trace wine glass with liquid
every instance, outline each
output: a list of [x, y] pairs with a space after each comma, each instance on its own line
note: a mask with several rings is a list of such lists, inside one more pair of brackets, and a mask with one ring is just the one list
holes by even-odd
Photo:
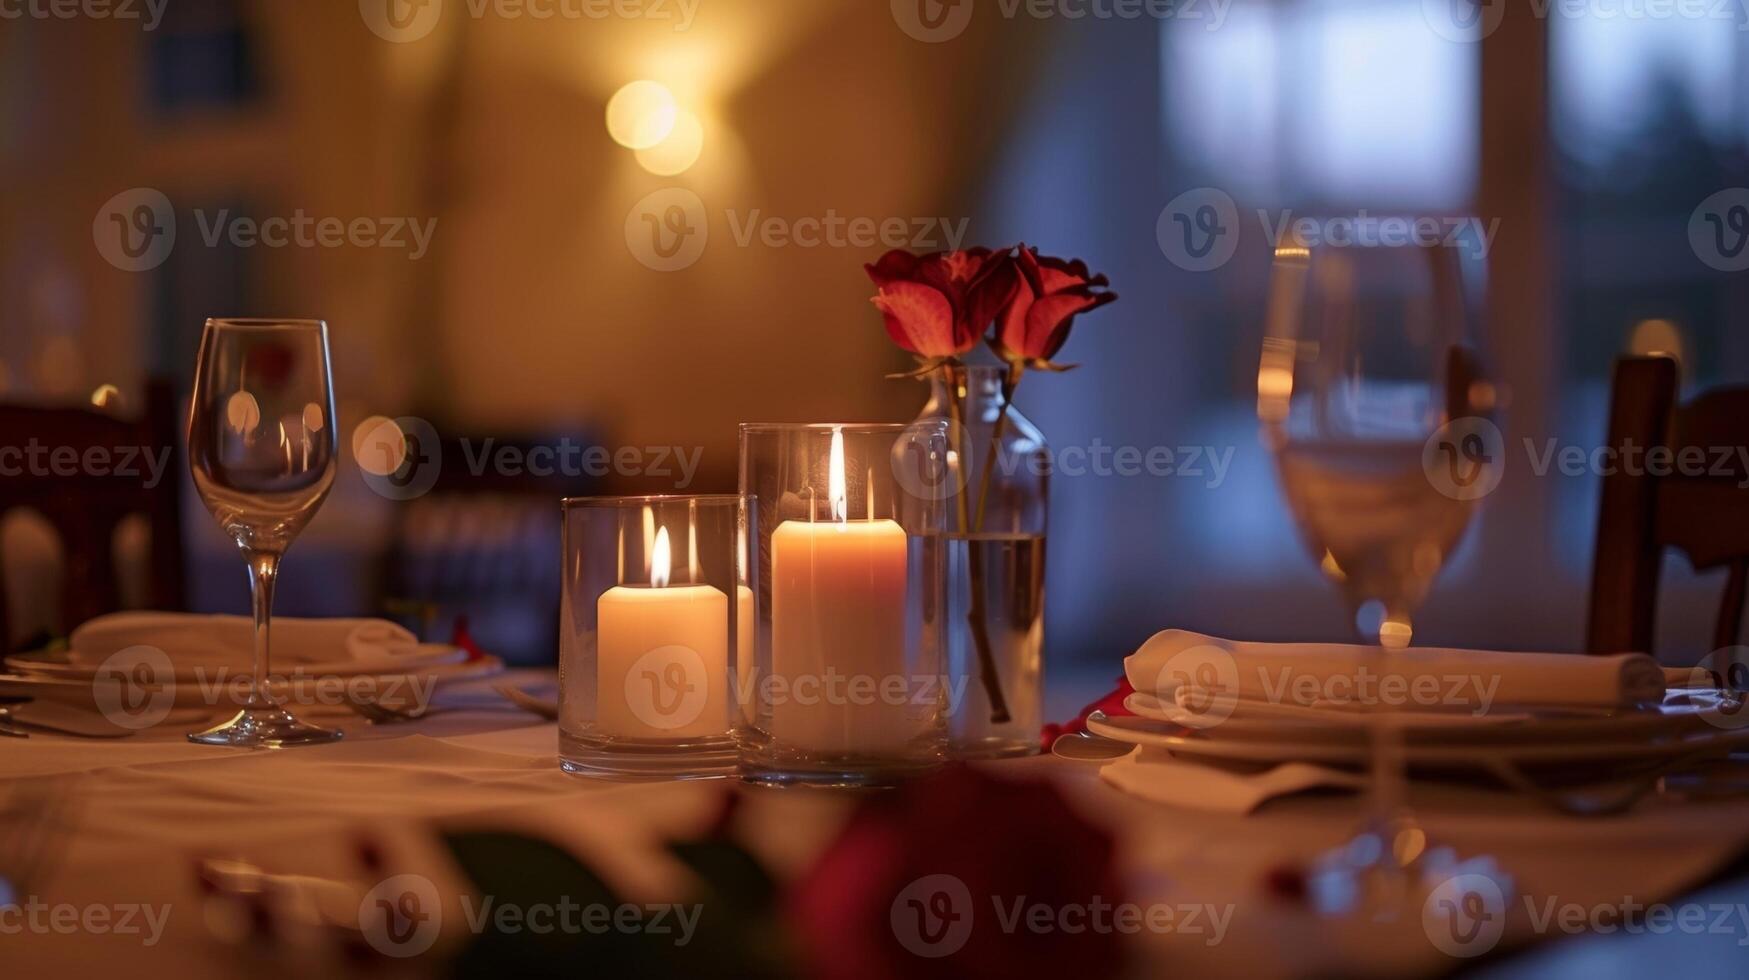
[[274, 748], [338, 740], [343, 733], [303, 723], [286, 710], [269, 690], [271, 616], [274, 586], [282, 557], [325, 500], [336, 474], [337, 450], [327, 327], [321, 320], [208, 319], [200, 343], [188, 430], [188, 453], [196, 491], [225, 533], [237, 544], [247, 564], [253, 595], [253, 672], [246, 702], [235, 716], [216, 727], [187, 736], [191, 741], [208, 744]]
[[[1494, 389], [1480, 375], [1472, 341], [1475, 325], [1458, 248], [1440, 245], [1287, 245], [1276, 248], [1271, 277], [1267, 327], [1258, 376], [1258, 412], [1287, 502], [1311, 555], [1344, 599], [1374, 679], [1391, 675], [1392, 652], [1408, 647], [1414, 634], [1414, 616], [1470, 523], [1499, 455], [1476, 451], [1481, 432], [1493, 433]], [[1351, 867], [1394, 877], [1400, 884], [1428, 845], [1406, 804], [1402, 733], [1381, 685], [1367, 701], [1370, 754], [1369, 816], [1363, 831], [1341, 852]], [[1356, 234], [1347, 240], [1379, 240]]]

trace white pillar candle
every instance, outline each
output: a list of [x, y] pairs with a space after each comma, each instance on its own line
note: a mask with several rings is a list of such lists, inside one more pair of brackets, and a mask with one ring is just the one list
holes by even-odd
[[598, 631], [596, 728], [603, 735], [636, 738], [675, 738], [721, 736], [728, 730], [727, 595], [710, 585], [669, 586], [670, 563], [667, 530], [663, 527], [654, 540], [650, 586], [617, 586], [604, 592], [597, 601]]
[[842, 436], [833, 434], [829, 489], [834, 520], [822, 522], [785, 521], [772, 532], [772, 678], [770, 723], [772, 735], [788, 745], [819, 753], [870, 753], [896, 750], [917, 734], [918, 726], [910, 720], [906, 649], [907, 535], [894, 520], [845, 520]]

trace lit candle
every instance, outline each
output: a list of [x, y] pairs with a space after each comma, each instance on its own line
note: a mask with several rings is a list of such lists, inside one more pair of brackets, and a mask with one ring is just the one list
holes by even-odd
[[728, 729], [727, 690], [727, 595], [707, 584], [669, 586], [671, 559], [668, 533], [665, 527], [657, 530], [650, 550], [650, 586], [617, 586], [604, 592], [598, 600], [597, 729], [605, 735], [640, 738], [673, 738], [723, 735]]
[[919, 732], [908, 716], [905, 612], [907, 568], [907, 536], [893, 520], [848, 520], [842, 433], [833, 432], [828, 469], [829, 522], [785, 521], [772, 534], [772, 734], [792, 746], [820, 753], [881, 752], [901, 747]]

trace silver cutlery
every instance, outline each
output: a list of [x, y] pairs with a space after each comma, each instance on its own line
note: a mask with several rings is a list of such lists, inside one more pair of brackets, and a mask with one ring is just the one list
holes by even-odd
[[372, 724], [393, 724], [417, 721], [457, 709], [435, 706], [429, 703], [416, 703], [406, 706], [400, 706], [361, 698], [347, 699], [347, 706]]

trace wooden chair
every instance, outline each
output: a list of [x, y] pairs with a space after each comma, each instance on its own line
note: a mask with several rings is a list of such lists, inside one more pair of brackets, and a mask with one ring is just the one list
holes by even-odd
[[[1638, 453], [1639, 466], [1618, 466], [1603, 478], [1586, 644], [1589, 652], [1652, 651], [1662, 549], [1678, 548], [1698, 571], [1724, 567], [1729, 571], [1711, 642], [1714, 650], [1738, 644], [1749, 579], [1749, 490], [1740, 485], [1749, 478], [1736, 447], [1749, 446], [1749, 387], [1715, 389], [1679, 405], [1677, 362], [1665, 357], [1630, 357], [1617, 361], [1613, 379], [1607, 443], [1621, 461], [1626, 448]], [[1671, 454], [1670, 461], [1681, 461], [1684, 450], [1699, 466], [1662, 467], [1650, 473], [1645, 453], [1656, 446]]]
[[[149, 601], [155, 609], [181, 610], [185, 605], [180, 503], [183, 466], [174, 390], [167, 382], [147, 385], [144, 414], [138, 419], [123, 419], [89, 408], [0, 405], [0, 517], [20, 506], [40, 512], [58, 536], [66, 559], [59, 628], [66, 632], [89, 618], [119, 609], [121, 600], [112, 546], [118, 524], [131, 513], [145, 516], [150, 530]], [[10, 652], [11, 636], [7, 616], [5, 569], [0, 562], [0, 651]], [[170, 454], [155, 484], [143, 452], [161, 453], [168, 446]]]

